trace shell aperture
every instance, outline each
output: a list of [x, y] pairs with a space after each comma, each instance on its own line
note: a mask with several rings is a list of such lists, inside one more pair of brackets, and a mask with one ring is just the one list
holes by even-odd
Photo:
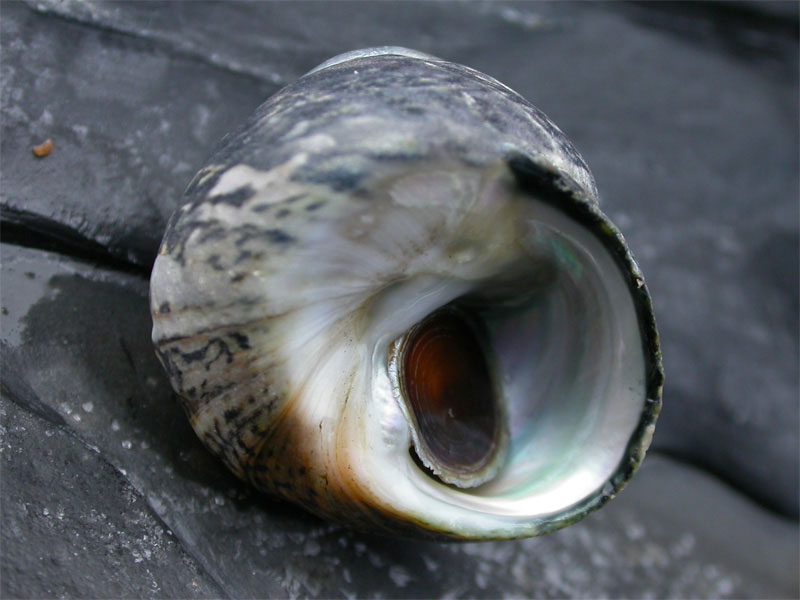
[[460, 487], [473, 487], [492, 478], [503, 458], [504, 425], [492, 372], [474, 327], [463, 313], [452, 306], [435, 311], [412, 328], [397, 347], [397, 395], [400, 401], [408, 404], [406, 413], [413, 426], [416, 451], [424, 465], [443, 480]]
[[593, 178], [572, 145], [545, 116], [501, 83], [470, 69], [405, 49], [383, 48], [335, 57], [270, 98], [238, 131], [226, 138], [186, 190], [186, 202], [171, 219], [151, 277], [152, 340], [199, 438], [240, 478], [324, 516], [362, 529], [460, 539], [499, 539], [542, 534], [575, 521], [605, 503], [629, 480], [648, 447], [659, 408], [662, 376], [656, 331], [646, 286], [619, 232], [598, 209]]

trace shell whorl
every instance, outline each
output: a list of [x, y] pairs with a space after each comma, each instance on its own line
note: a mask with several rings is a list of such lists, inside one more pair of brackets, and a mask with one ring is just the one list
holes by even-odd
[[[602, 504], [625, 483], [644, 454], [660, 402], [661, 368], [647, 289], [620, 235], [597, 208], [597, 191], [589, 170], [567, 139], [542, 113], [508, 87], [476, 71], [424, 55], [385, 49], [329, 61], [268, 99], [241, 128], [225, 139], [187, 188], [184, 204], [171, 219], [152, 274], [151, 295], [156, 350], [200, 438], [236, 475], [263, 490], [291, 500], [325, 516], [364, 528], [466, 538], [499, 538], [538, 534], [560, 527]], [[444, 490], [421, 483], [424, 473], [411, 473], [412, 482], [395, 490], [369, 472], [385, 456], [404, 455], [402, 473], [408, 473], [408, 425], [398, 408], [387, 361], [393, 342], [426, 314], [451, 301], [477, 294], [485, 305], [498, 295], [521, 303], [544, 285], [554, 261], [551, 241], [534, 233], [543, 228], [531, 225], [531, 201], [535, 196], [544, 215], [557, 210], [592, 234], [630, 293], [628, 313], [635, 316], [625, 335], [639, 334], [643, 359], [641, 411], [626, 422], [631, 440], [620, 451], [620, 466], [605, 485], [552, 518], [488, 515], [483, 522], [465, 509], [453, 514], [427, 508]], [[407, 488], [426, 490], [398, 504], [390, 499]], [[464, 506], [482, 506], [482, 496], [462, 492]]]

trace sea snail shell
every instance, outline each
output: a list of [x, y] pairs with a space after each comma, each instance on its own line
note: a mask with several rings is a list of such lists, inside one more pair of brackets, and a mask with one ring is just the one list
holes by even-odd
[[238, 477], [317, 513], [361, 529], [462, 539], [505, 539], [543, 534], [578, 520], [613, 497], [631, 477], [649, 445], [659, 407], [663, 375], [650, 300], [640, 272], [616, 227], [599, 211], [594, 178], [565, 136], [538, 110], [506, 86], [474, 70], [403, 48], [379, 48], [337, 56], [274, 95], [238, 130], [226, 138], [189, 185], [184, 204], [171, 219], [151, 276], [152, 340], [198, 436]]

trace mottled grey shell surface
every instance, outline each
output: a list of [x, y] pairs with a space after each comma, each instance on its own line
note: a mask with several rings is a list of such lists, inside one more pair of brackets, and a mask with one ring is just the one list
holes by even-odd
[[[509, 538], [542, 534], [577, 520], [612, 497], [629, 480], [647, 448], [660, 405], [662, 375], [655, 324], [644, 281], [619, 232], [598, 209], [594, 177], [568, 140], [540, 111], [503, 84], [472, 69], [404, 49], [386, 48], [335, 57], [270, 98], [236, 131], [227, 136], [187, 188], [184, 205], [171, 218], [152, 275], [153, 340], [159, 356], [200, 438], [234, 473], [263, 490], [302, 505], [319, 514], [364, 529], [466, 539]], [[489, 299], [505, 267], [514, 270], [508, 286], [523, 288], [530, 278], [517, 272], [519, 239], [530, 237], [534, 230], [531, 255], [559, 268], [581, 267], [566, 277], [581, 278], [593, 261], [568, 244], [604, 253], [598, 262], [616, 283], [608, 283], [609, 307], [595, 310], [632, 323], [619, 326], [625, 347], [638, 335], [637, 359], [620, 372], [634, 370], [639, 399], [625, 399], [625, 424], [606, 463], [617, 465], [561, 504], [557, 485], [522, 504], [519, 497], [540, 486], [521, 467], [493, 487], [456, 491], [417, 472], [408, 457], [410, 433], [385, 378], [387, 346], [420, 316], [406, 312], [406, 306], [429, 302], [426, 312], [470, 292]], [[512, 430], [512, 462], [517, 463], [538, 443], [533, 433], [517, 444]], [[384, 482], [387, 473], [410, 480], [409, 486]], [[580, 402], [583, 422], [600, 409]], [[514, 299], [522, 303], [528, 292], [514, 291]], [[599, 282], [585, 288], [606, 293]], [[617, 365], [615, 354], [599, 364]], [[595, 300], [578, 298], [592, 310]], [[533, 223], [540, 213], [546, 224]]]

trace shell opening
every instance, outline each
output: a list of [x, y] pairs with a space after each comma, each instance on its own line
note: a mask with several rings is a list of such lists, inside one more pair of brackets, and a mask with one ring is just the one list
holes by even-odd
[[[498, 538], [514, 527], [546, 528], [555, 515], [566, 515], [596, 497], [613, 495], [617, 490], [610, 484], [620, 469], [647, 403], [646, 368], [641, 327], [629, 280], [598, 232], [546, 203], [506, 188], [492, 192], [502, 209], [493, 210], [498, 237], [484, 236], [473, 253], [472, 271], [481, 275], [471, 280], [452, 275], [442, 278], [428, 274], [393, 285], [390, 295], [393, 301], [381, 310], [385, 319], [413, 323], [382, 354], [392, 393], [405, 417], [419, 461], [407, 452], [399, 456], [410, 486], [441, 506], [441, 522], [458, 522], [459, 530], [496, 526]], [[492, 466], [478, 479], [466, 484], [442, 476], [442, 469], [420, 450], [420, 431], [408, 408], [407, 383], [401, 382], [403, 369], [397, 348], [414, 345], [408, 341], [450, 307], [467, 317], [486, 353], [487, 368], [496, 387], [495, 397], [501, 428], [499, 451], [487, 462]], [[464, 367], [465, 381], [456, 385], [468, 387], [473, 367]], [[399, 499], [400, 486], [388, 484], [387, 493]], [[419, 509], [434, 514], [433, 504], [424, 503]], [[418, 316], [413, 322], [408, 320], [414, 310]], [[414, 297], [409, 309], [403, 302]]]
[[413, 423], [413, 449], [426, 471], [445, 482], [460, 487], [474, 487], [491, 479], [503, 461], [506, 449], [504, 416], [492, 367], [493, 360], [488, 354], [485, 342], [485, 334], [467, 312], [454, 305], [450, 305], [434, 312], [416, 325], [394, 345], [398, 383], [406, 414]]

